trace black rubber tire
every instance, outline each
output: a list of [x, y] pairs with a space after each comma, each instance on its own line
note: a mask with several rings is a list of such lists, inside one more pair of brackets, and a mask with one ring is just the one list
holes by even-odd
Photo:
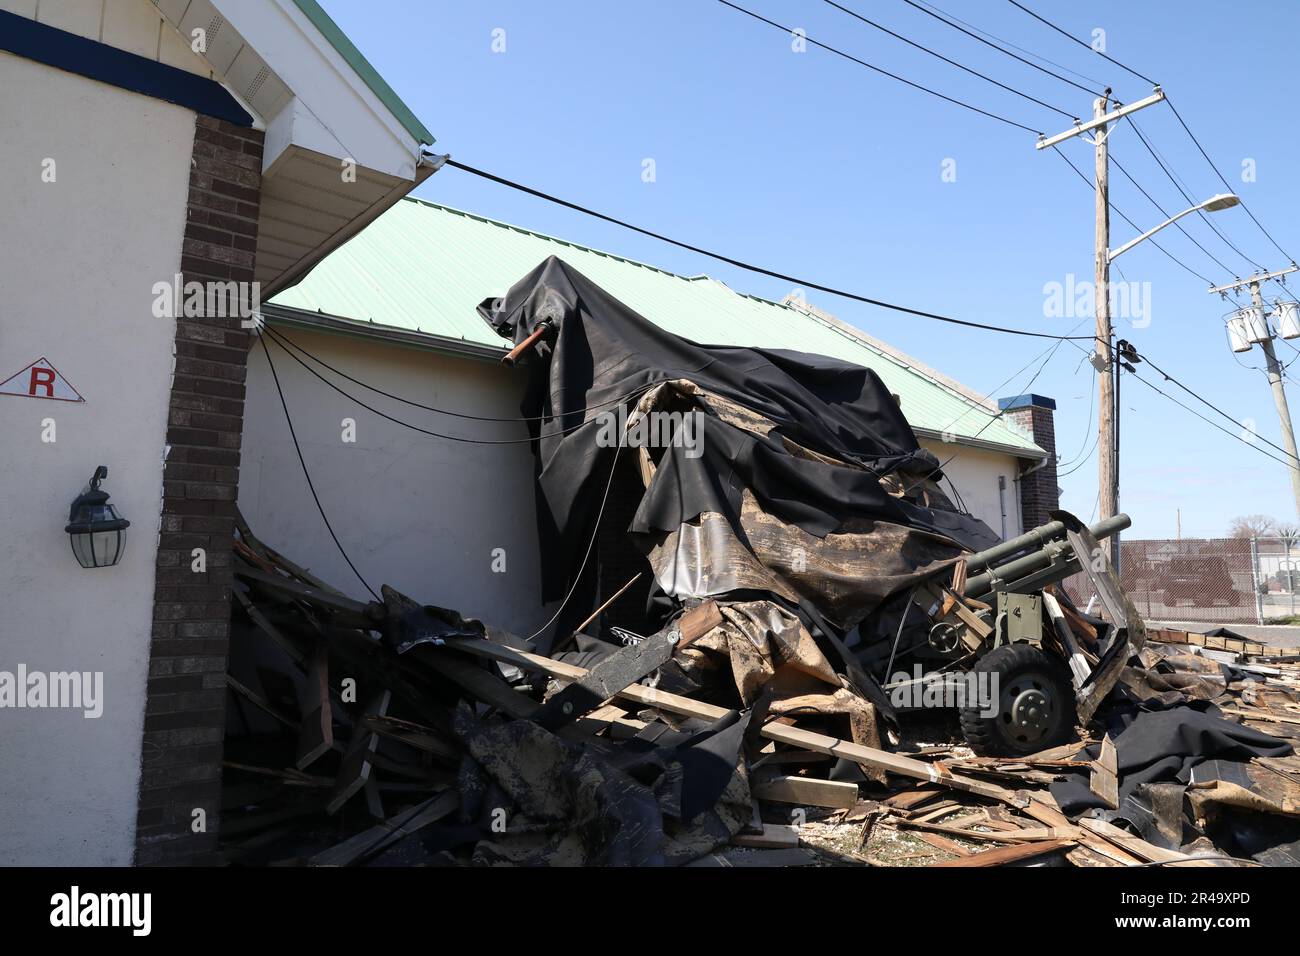
[[[986, 717], [978, 706], [961, 708], [960, 723], [965, 740], [978, 752], [990, 755], [1024, 756], [1065, 743], [1072, 733], [1075, 713], [1075, 694], [1064, 663], [1028, 643], [999, 646], [983, 656], [972, 670], [996, 675], [999, 698], [999, 714]], [[1047, 697], [1048, 715], [1046, 729], [1038, 736], [1018, 734], [1013, 726], [1006, 697], [1022, 686], [1025, 681]]]

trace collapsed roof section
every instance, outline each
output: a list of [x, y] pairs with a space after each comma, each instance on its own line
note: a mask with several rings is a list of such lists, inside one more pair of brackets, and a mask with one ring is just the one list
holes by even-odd
[[[544, 597], [562, 598], [577, 579], [613, 483], [619, 454], [636, 455], [644, 492], [629, 529], [633, 541], [648, 557], [660, 590], [676, 602], [747, 591], [764, 591], [796, 605], [809, 601], [839, 629], [851, 629], [890, 595], [932, 574], [966, 551], [979, 551], [999, 541], [986, 524], [957, 510], [939, 491], [940, 464], [918, 441], [894, 398], [872, 370], [828, 357], [780, 350], [697, 344], [652, 324], [559, 258], [550, 258], [517, 283], [504, 298], [484, 301], [479, 312], [498, 334], [518, 344], [539, 339], [522, 410], [538, 440], [539, 528], [545, 561]], [[636, 403], [630, 418], [621, 410]]]

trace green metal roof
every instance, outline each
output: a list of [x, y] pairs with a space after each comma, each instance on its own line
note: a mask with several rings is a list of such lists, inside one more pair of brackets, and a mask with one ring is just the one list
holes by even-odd
[[316, 27], [414, 139], [422, 144], [430, 145], [435, 142], [433, 135], [420, 121], [318, 3], [314, 0], [294, 0], [295, 5]]
[[472, 345], [505, 349], [506, 345], [477, 314], [476, 307], [486, 298], [499, 296], [550, 255], [564, 260], [646, 318], [672, 332], [700, 343], [789, 349], [826, 355], [870, 367], [899, 398], [906, 418], [915, 429], [1014, 449], [1036, 459], [1044, 454], [1017, 426], [906, 361], [906, 357], [874, 345], [865, 335], [790, 306], [737, 292], [706, 276], [682, 276], [655, 267], [430, 202], [408, 198], [393, 206], [354, 238], [328, 256], [299, 284], [274, 296], [271, 305], [445, 337]]

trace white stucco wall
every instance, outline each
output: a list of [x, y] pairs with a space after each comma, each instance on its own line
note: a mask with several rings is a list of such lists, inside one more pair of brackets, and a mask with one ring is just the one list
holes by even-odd
[[[528, 444], [474, 445], [433, 438], [384, 420], [333, 391], [270, 342], [271, 353], [317, 493], [344, 548], [375, 591], [385, 582], [420, 602], [443, 606], [525, 635], [535, 632], [549, 617], [540, 605], [532, 455]], [[360, 601], [371, 598], [337, 551], [310, 496], [260, 344], [254, 344], [249, 363], [239, 494], [240, 508], [258, 538]], [[336, 335], [285, 329], [280, 332], [323, 361], [362, 381], [422, 404], [483, 416], [518, 417], [524, 377], [491, 363]], [[317, 369], [363, 401], [391, 416], [436, 432], [479, 438], [525, 439], [524, 425], [462, 420], [403, 405]], [[356, 442], [343, 442], [343, 418], [356, 420]], [[493, 549], [505, 548], [506, 572], [492, 571]]]
[[[179, 271], [195, 116], [189, 111], [0, 52], [0, 236], [0, 381], [44, 355], [86, 399], [84, 405], [0, 395], [0, 634], [0, 670], [102, 671], [105, 705], [99, 720], [68, 710], [0, 709], [0, 864], [129, 865], [133, 851], [161, 489], [161, 472], [175, 322], [152, 317], [152, 285]], [[83, 570], [75, 563], [64, 528], [70, 503], [100, 463], [110, 468], [105, 488], [132, 526], [123, 562], [112, 569]], [[55, 442], [42, 442], [43, 419], [54, 419]], [[42, 161], [54, 159], [55, 182], [42, 182]]]
[[[1003, 524], [1003, 506], [999, 496], [998, 477], [1004, 478], [1006, 483], [1004, 498], [1005, 504], [1006, 537], [1014, 537], [1023, 532], [1017, 475], [1020, 467], [1019, 460], [1011, 456], [985, 450], [922, 439], [919, 444], [937, 456], [940, 462], [946, 462], [955, 452], [956, 458], [944, 465], [944, 473], [956, 488], [968, 511], [985, 522], [995, 533], [1002, 534]], [[952, 495], [947, 481], [942, 486], [945, 492]]]

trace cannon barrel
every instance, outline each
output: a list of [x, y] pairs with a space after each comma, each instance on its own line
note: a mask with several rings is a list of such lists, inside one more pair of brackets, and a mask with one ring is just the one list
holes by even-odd
[[[1014, 581], [1047, 567], [1063, 552], [1068, 553], [1070, 547], [1065, 535], [1065, 527], [1060, 521], [1053, 521], [1015, 538], [978, 553], [967, 559], [968, 570], [986, 568], [1035, 544], [1042, 545], [1039, 549], [977, 575], [968, 578], [964, 592], [965, 596], [978, 598], [990, 591], [994, 581]], [[1131, 519], [1125, 514], [1119, 514], [1090, 526], [1089, 530], [1096, 539], [1101, 540], [1131, 526]], [[1077, 562], [1071, 559], [1074, 566], [1060, 575], [1061, 580], [1079, 570]]]

